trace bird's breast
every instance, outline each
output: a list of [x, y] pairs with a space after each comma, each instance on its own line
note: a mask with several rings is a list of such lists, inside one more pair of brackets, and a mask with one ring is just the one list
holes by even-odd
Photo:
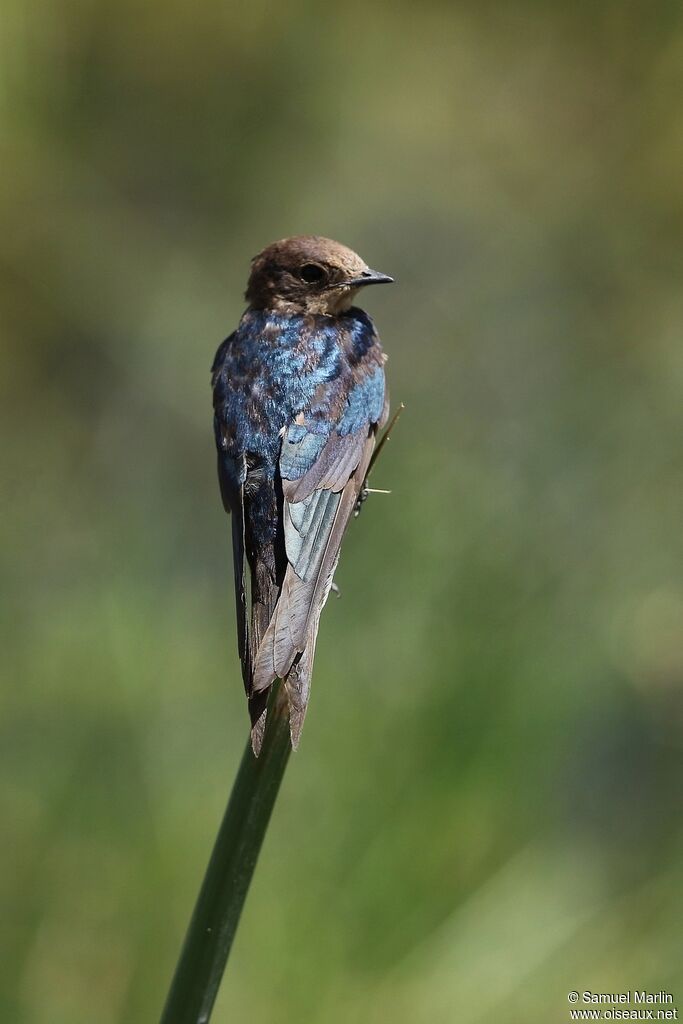
[[284, 316], [268, 311], [249, 310], [244, 316], [228, 350], [216, 384], [216, 401], [218, 413], [238, 451], [253, 453], [268, 462], [276, 460], [283, 430], [298, 416], [313, 409], [319, 426], [336, 421], [343, 409], [357, 366], [377, 339], [370, 319], [359, 310], [345, 317], [313, 316]]

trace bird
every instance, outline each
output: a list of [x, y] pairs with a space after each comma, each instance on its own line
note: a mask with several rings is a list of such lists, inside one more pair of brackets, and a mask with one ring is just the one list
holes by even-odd
[[219, 485], [224, 507], [231, 517], [238, 647], [251, 725], [251, 746], [257, 757], [263, 744], [269, 692], [277, 680], [282, 680], [288, 706], [291, 744], [297, 748], [309, 699], [315, 648], [321, 612], [330, 592], [345, 530], [366, 495], [365, 484], [377, 435], [388, 419], [389, 401], [385, 377], [385, 355], [371, 317], [353, 304], [359, 292], [369, 286], [394, 282], [391, 276], [372, 270], [352, 249], [320, 235], [301, 235], [268, 244], [252, 261], [245, 297], [248, 305], [235, 330], [219, 347], [211, 370]]

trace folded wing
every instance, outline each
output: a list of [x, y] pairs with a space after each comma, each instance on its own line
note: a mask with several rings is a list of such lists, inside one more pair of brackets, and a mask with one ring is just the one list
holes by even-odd
[[268, 626], [253, 657], [251, 688], [253, 694], [266, 693], [277, 677], [284, 680], [290, 707], [290, 726], [294, 746], [298, 741], [308, 700], [314, 652], [320, 614], [328, 596], [339, 557], [341, 541], [359, 497], [374, 446], [376, 430], [385, 422], [388, 409], [383, 368], [379, 357], [357, 366], [335, 386], [322, 388], [310, 406], [287, 427], [282, 441], [279, 462], [283, 498], [282, 515], [287, 564], [278, 600]]

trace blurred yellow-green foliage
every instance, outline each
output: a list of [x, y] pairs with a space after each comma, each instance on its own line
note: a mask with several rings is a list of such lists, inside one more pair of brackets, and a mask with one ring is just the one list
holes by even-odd
[[300, 751], [291, 762], [214, 1015], [218, 1024], [545, 1024], [568, 1020], [567, 990], [683, 989], [681, 774], [683, 589], [679, 524], [683, 301], [683, 12], [678, 0], [315, 3], [66, 0], [52, 6], [5, 0], [0, 41], [3, 497], [2, 928], [0, 1020], [13, 1024], [145, 1024], [157, 1018], [248, 728], [234, 640], [229, 534], [215, 480], [208, 371], [216, 346], [238, 321], [249, 257], [274, 238], [311, 231], [339, 238], [399, 283], [366, 297], [388, 352], [392, 395], [408, 407], [374, 479], [394, 495], [372, 499], [348, 536], [338, 578], [344, 596], [324, 613], [313, 696]]

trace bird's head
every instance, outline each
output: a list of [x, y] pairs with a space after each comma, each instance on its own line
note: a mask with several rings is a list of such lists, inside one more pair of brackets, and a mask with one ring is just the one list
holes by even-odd
[[391, 277], [371, 270], [355, 252], [335, 241], [319, 236], [298, 236], [272, 243], [253, 259], [251, 272], [245, 297], [253, 309], [268, 309], [285, 314], [311, 314], [338, 315], [350, 307], [358, 290], [368, 285], [393, 282]]

